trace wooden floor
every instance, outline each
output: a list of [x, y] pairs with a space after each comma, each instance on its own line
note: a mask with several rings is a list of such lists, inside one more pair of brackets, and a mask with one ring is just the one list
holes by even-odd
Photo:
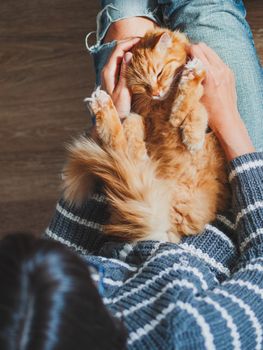
[[[64, 145], [80, 132], [88, 123], [88, 116], [82, 101], [85, 96], [89, 95], [94, 85], [94, 75], [91, 60], [84, 46], [85, 33], [95, 29], [95, 17], [98, 10], [98, 1], [84, 0], [67, 1], [63, 0], [18, 0], [6, 0], [1, 3], [0, 20], [0, 40], [1, 44], [0, 59], [0, 220], [0, 234], [16, 231], [38, 233], [42, 232], [47, 225], [54, 209], [56, 200], [59, 196], [60, 174], [65, 156]], [[259, 0], [247, 0], [247, 5], [249, 22], [253, 30], [256, 46], [263, 62], [263, 2]]]

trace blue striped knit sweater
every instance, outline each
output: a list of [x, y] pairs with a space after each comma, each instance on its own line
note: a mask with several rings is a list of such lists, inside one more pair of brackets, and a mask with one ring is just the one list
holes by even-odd
[[179, 245], [165, 242], [144, 241], [133, 245], [111, 240], [103, 235], [101, 231], [103, 222], [107, 219], [105, 198], [97, 194], [80, 209], [69, 207], [62, 200], [58, 203], [55, 215], [45, 234], [51, 238], [58, 240], [80, 252], [88, 262], [99, 263], [104, 266], [105, 274], [103, 281], [105, 286], [104, 301], [109, 310], [118, 318], [122, 317], [129, 332], [128, 349], [163, 349], [167, 350], [172, 349], [235, 349], [258, 350], [263, 349], [263, 152], [240, 156], [231, 162], [229, 176], [233, 193], [233, 212], [219, 215], [216, 221], [207, 225], [203, 233], [195, 237], [186, 237]]

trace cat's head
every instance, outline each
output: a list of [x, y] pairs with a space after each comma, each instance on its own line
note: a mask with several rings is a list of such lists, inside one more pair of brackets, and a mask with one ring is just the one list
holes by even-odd
[[148, 32], [132, 50], [133, 56], [126, 73], [127, 83], [133, 95], [139, 95], [147, 100], [155, 102], [165, 100], [169, 94], [171, 87], [175, 81], [180, 68], [185, 64], [187, 59], [186, 46], [189, 42], [184, 34], [177, 32], [172, 32], [166, 29], [158, 29], [153, 31]]

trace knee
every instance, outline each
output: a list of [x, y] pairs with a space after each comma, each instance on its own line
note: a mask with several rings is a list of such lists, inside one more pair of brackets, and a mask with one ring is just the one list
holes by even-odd
[[121, 40], [126, 39], [132, 37], [139, 37], [144, 36], [147, 31], [154, 29], [156, 23], [152, 20], [148, 18], [144, 17], [129, 17], [131, 18], [122, 19], [111, 24], [108, 29], [102, 42], [109, 42], [115, 40]]
[[159, 20], [155, 13], [155, 7], [156, 0], [140, 1], [136, 1], [130, 2], [122, 0], [108, 1], [110, 0], [105, 0], [101, 2], [102, 8], [97, 17], [97, 36], [101, 42], [108, 42], [114, 40], [120, 40], [134, 36], [143, 36], [147, 30], [153, 29], [154, 25], [159, 24]]

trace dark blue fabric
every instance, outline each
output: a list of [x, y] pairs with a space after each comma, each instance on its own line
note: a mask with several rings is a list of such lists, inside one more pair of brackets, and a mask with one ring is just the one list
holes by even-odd
[[103, 301], [112, 314], [123, 320], [129, 334], [128, 341], [128, 349], [148, 350], [193, 349], [197, 350], [226, 349], [263, 349], [263, 162], [263, 153], [254, 153], [239, 157], [230, 163], [230, 178], [233, 195], [233, 212], [219, 215], [216, 221], [206, 226], [203, 234], [193, 237], [186, 237], [178, 244], [153, 241], [144, 241], [132, 244], [117, 241], [103, 235], [103, 224], [107, 218], [107, 201], [102, 195], [96, 195], [81, 208], [70, 207], [63, 201], [59, 201], [52, 223], [46, 231], [46, 236], [59, 241], [80, 252], [86, 263], [104, 267], [103, 280], [99, 274], [94, 272], [93, 277], [97, 284], [103, 283], [104, 289]]

